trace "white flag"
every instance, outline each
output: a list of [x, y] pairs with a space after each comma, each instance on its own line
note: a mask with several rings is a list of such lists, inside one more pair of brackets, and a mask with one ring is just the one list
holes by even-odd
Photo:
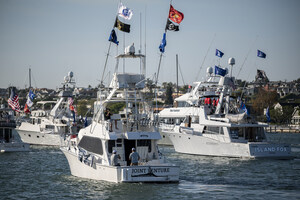
[[26, 104], [30, 107], [32, 107], [33, 103], [30, 98], [29, 96], [28, 96]]
[[132, 10], [129, 8], [128, 8], [121, 3], [120, 2], [119, 8], [118, 15], [124, 18], [125, 19], [130, 20], [133, 14]]

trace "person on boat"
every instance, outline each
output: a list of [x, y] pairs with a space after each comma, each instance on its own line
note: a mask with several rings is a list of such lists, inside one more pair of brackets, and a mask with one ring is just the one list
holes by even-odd
[[[105, 120], [109, 121], [110, 129], [109, 131], [112, 132], [112, 123], [113, 119], [112, 121], [111, 116], [113, 115], [110, 110], [111, 109], [107, 108], [106, 109], [104, 113], [104, 116]], [[117, 120], [113, 120], [115, 121], [115, 129], [119, 129], [117, 127]]]
[[135, 148], [132, 148], [132, 152], [129, 156], [129, 160], [131, 160], [131, 162], [130, 166], [134, 166], [138, 165], [138, 161], [140, 160], [140, 157], [138, 153], [137, 153]]
[[121, 155], [118, 155], [116, 150], [113, 150], [113, 153], [111, 157], [111, 165], [116, 166], [120, 166], [119, 162], [117, 161], [122, 158], [119, 156]]
[[215, 98], [213, 98], [213, 106], [216, 107], [217, 103]]
[[214, 98], [213, 97], [212, 106], [212, 112], [216, 112], [215, 111], [217, 103], [216, 99]]

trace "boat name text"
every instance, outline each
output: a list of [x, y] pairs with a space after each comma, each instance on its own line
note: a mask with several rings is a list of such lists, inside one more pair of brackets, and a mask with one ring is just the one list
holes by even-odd
[[287, 148], [285, 147], [263, 147], [265, 148], [260, 147], [256, 147], [255, 149], [254, 147], [255, 152], [287, 152]]
[[167, 173], [171, 170], [168, 168], [144, 168], [140, 169], [132, 169], [132, 174], [139, 174], [154, 173]]

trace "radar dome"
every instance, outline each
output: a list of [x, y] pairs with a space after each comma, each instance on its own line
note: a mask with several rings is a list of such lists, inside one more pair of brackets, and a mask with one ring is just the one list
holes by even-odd
[[125, 54], [130, 55], [134, 55], [135, 54], [135, 50], [134, 43], [133, 44], [125, 48]]
[[207, 69], [207, 73], [210, 74], [214, 73], [213, 72], [213, 68], [212, 67], [208, 67]]
[[73, 76], [73, 72], [71, 70], [68, 74], [68, 75], [71, 79]]
[[230, 65], [235, 65], [235, 59], [233, 58], [229, 58], [228, 63]]

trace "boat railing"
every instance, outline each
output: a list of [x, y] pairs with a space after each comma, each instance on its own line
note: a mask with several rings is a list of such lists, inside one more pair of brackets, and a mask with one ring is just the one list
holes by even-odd
[[154, 130], [154, 124], [151, 120], [147, 121], [143, 120], [131, 120], [133, 121], [128, 121], [128, 125], [126, 121], [124, 121], [123, 126], [123, 131], [128, 132], [150, 132]]
[[152, 132], [155, 128], [157, 125], [154, 121], [150, 119], [130, 120], [126, 121], [128, 120], [120, 119], [122, 120], [101, 120], [100, 122], [107, 131], [122, 132], [141, 132], [145, 131], [148, 132]]

